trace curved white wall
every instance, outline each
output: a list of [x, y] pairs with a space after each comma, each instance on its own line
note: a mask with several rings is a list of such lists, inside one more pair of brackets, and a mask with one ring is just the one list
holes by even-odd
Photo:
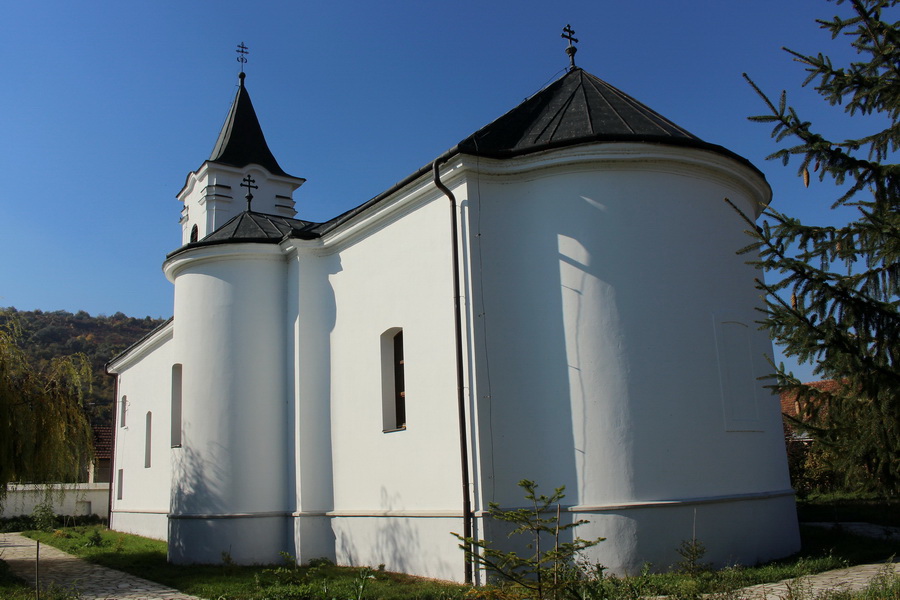
[[[673, 554], [678, 540], [691, 537], [690, 523], [676, 534], [676, 544], [652, 532], [650, 513], [690, 505], [719, 537], [747, 535], [744, 546], [758, 546], [756, 538], [779, 531], [786, 542], [741, 555], [755, 560], [787, 554], [798, 546], [792, 503], [778, 499], [790, 492], [778, 402], [755, 378], [768, 372], [764, 354], [772, 352], [766, 334], [756, 329], [758, 294], [752, 281], [759, 274], [734, 252], [747, 244], [743, 222], [723, 200], [726, 196], [751, 215], [767, 199], [765, 182], [744, 166], [720, 156], [693, 150], [644, 147], [605, 145], [596, 150], [568, 150], [501, 163], [483, 161], [477, 185], [470, 185], [469, 222], [476, 237], [472, 273], [477, 352], [486, 349], [487, 359], [480, 357], [477, 381], [483, 480], [482, 506], [492, 500], [511, 507], [523, 503], [517, 480], [534, 479], [546, 490], [565, 484], [568, 502], [579, 513], [617, 514], [622, 505], [656, 505], [623, 513], [627, 520], [610, 525], [613, 537], [634, 538], [606, 559], [608, 566], [639, 568], [642, 562]], [[771, 510], [762, 504], [779, 504], [781, 517], [740, 528], [720, 503], [728, 501], [736, 511]], [[732, 500], [749, 495], [754, 497], [758, 507], [747, 509]], [[720, 552], [712, 560], [728, 559]]]
[[277, 245], [243, 244], [199, 248], [170, 259], [166, 265], [167, 276], [175, 282], [175, 316], [174, 361], [182, 364], [182, 391], [183, 445], [172, 452], [174, 459], [169, 539], [170, 560], [181, 563], [221, 561], [225, 551], [237, 562], [275, 562], [287, 547], [289, 503], [287, 484], [287, 404], [284, 350], [286, 342], [285, 311], [286, 263]]

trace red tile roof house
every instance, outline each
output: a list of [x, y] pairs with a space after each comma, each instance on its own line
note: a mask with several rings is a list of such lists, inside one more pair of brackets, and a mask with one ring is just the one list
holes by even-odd
[[[803, 413], [801, 403], [796, 392], [786, 391], [780, 394], [781, 409], [784, 423], [785, 440], [792, 485], [801, 497], [816, 489], [828, 489], [835, 485], [835, 474], [822, 463], [821, 457], [811, 456], [815, 443], [811, 435], [796, 423], [803, 420]], [[836, 392], [839, 388], [840, 382], [833, 380], [824, 380], [803, 384], [824, 392]]]

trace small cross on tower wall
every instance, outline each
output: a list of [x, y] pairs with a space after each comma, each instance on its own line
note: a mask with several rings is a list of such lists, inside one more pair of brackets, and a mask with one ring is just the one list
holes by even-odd
[[254, 185], [256, 181], [248, 174], [242, 181], [239, 187], [244, 187], [248, 189], [248, 191], [245, 197], [247, 201], [247, 211], [250, 212], [251, 210], [251, 203], [253, 198], [252, 189], [258, 189], [258, 185]]

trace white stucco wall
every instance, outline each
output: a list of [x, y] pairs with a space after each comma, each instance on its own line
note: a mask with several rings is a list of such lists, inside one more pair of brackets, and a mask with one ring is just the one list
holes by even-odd
[[[171, 477], [170, 421], [171, 401], [171, 367], [173, 363], [173, 330], [171, 322], [111, 366], [111, 372], [118, 373], [115, 431], [115, 445], [113, 461], [111, 528], [158, 539], [166, 539], [167, 521], [166, 516], [169, 510]], [[147, 442], [146, 431], [146, 415], [152, 413], [150, 447], [150, 467], [145, 466]], [[122, 397], [126, 398], [124, 426], [122, 420]], [[121, 477], [121, 498], [119, 498], [119, 483]]]
[[[787, 542], [750, 556], [755, 560], [788, 554], [799, 546], [795, 515], [780, 497], [790, 493], [778, 403], [755, 378], [768, 372], [764, 355], [772, 350], [766, 335], [755, 327], [757, 294], [752, 281], [759, 274], [734, 252], [747, 244], [743, 222], [723, 200], [726, 196], [751, 215], [767, 197], [767, 186], [752, 170], [720, 155], [688, 149], [610, 144], [547, 153], [509, 161], [478, 161], [479, 176], [466, 208], [473, 235], [470, 251], [477, 374], [474, 385], [478, 408], [479, 469], [484, 475], [478, 501], [480, 508], [493, 500], [505, 506], [521, 506], [520, 478], [533, 479], [547, 491], [564, 484], [571, 510], [602, 515], [617, 507], [666, 501], [655, 508], [622, 513], [625, 530], [612, 532], [613, 537], [637, 538], [626, 553], [593, 551], [606, 565], [634, 571], [645, 561], [673, 554], [678, 544], [650, 532], [650, 515], [689, 505], [719, 538], [746, 536], [745, 546], [758, 546], [758, 539], [779, 532]], [[756, 527], [738, 529], [726, 508], [696, 501], [717, 498], [726, 503], [742, 495], [762, 495], [753, 511], [771, 512], [765, 503], [779, 504], [781, 518], [757, 521]], [[753, 413], [751, 419], [734, 419], [734, 406]], [[675, 534], [679, 540], [690, 538], [690, 528]], [[730, 555], [734, 549], [717, 543], [713, 546]], [[724, 394], [720, 360], [727, 375]]]
[[229, 220], [247, 209], [246, 196], [248, 189], [241, 186], [245, 177], [250, 176], [257, 187], [253, 190], [252, 211], [289, 218], [296, 216], [292, 194], [305, 180], [293, 177], [273, 175], [259, 165], [249, 165], [242, 169], [223, 164], [206, 161], [197, 170], [189, 174], [184, 187], [178, 194], [178, 198], [183, 204], [181, 223], [182, 229], [182, 244], [189, 244], [192, 227], [196, 226], [198, 230], [198, 239], [202, 239], [220, 227]]
[[[385, 564], [388, 569], [407, 570], [435, 577], [460, 578], [463, 559], [450, 530], [461, 530], [462, 501], [453, 334], [453, 307], [450, 250], [450, 209], [448, 201], [426, 181], [410, 187], [361, 223], [325, 240], [322, 248], [299, 242], [292, 281], [299, 285], [296, 334], [297, 375], [299, 400], [298, 439], [299, 519], [329, 518], [337, 562], [343, 564]], [[407, 425], [405, 430], [383, 432], [382, 334], [398, 329], [403, 330]], [[319, 432], [320, 450], [330, 449], [330, 462], [308, 445], [308, 415], [326, 413], [314, 404], [330, 397], [329, 441]], [[305, 552], [302, 538], [297, 545], [301, 560], [315, 556], [317, 545]], [[331, 485], [332, 494], [323, 493], [324, 484]]]
[[288, 416], [284, 354], [286, 346], [285, 310], [286, 261], [277, 244], [240, 244], [199, 248], [170, 258], [165, 266], [167, 276], [175, 282], [175, 311], [174, 362], [182, 364], [182, 447], [173, 449], [172, 499], [169, 528], [169, 557], [174, 563], [219, 562], [226, 551], [236, 563], [278, 562], [280, 551], [288, 550], [289, 508], [287, 448]]

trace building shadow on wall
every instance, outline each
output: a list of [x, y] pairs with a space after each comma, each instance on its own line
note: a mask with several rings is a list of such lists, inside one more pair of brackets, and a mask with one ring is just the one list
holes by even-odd
[[[179, 449], [174, 449], [173, 466], [173, 481], [168, 526], [168, 561], [178, 563], [215, 562], [212, 557], [221, 557], [223, 552], [229, 552], [229, 548], [212, 547], [216, 537], [213, 533], [214, 529], [214, 520], [197, 518], [201, 515], [220, 514], [225, 510], [221, 497], [222, 491], [210, 482], [222, 481], [224, 470], [220, 465], [211, 464], [203, 459], [196, 451], [186, 445]], [[192, 561], [191, 557], [209, 557]]]
[[573, 422], [571, 365], [568, 358], [565, 315], [561, 287], [557, 233], [546, 217], [546, 203], [554, 204], [553, 191], [526, 190], [520, 195], [487, 195], [488, 200], [470, 199], [478, 213], [477, 229], [466, 233], [478, 242], [473, 249], [471, 278], [477, 288], [473, 303], [475, 338], [482, 343], [474, 349], [480, 375], [477, 399], [481, 453], [491, 462], [481, 464], [484, 503], [495, 502], [505, 507], [520, 506], [524, 501], [516, 482], [526, 478], [535, 481], [548, 490], [564, 484], [573, 496], [577, 496], [578, 482]]
[[[383, 564], [389, 571], [412, 572], [421, 572], [421, 561], [417, 561], [414, 557], [421, 557], [425, 552], [421, 542], [421, 532], [410, 522], [417, 518], [403, 516], [402, 504], [398, 494], [392, 494], [383, 486], [380, 493], [380, 505], [388, 515], [383, 517], [355, 517], [373, 519], [376, 523], [370, 531], [357, 527], [341, 529], [336, 541], [339, 554], [343, 554], [349, 564], [360, 566], [378, 566]], [[398, 514], [394, 516], [390, 513], [396, 510]], [[449, 541], [450, 535], [448, 530], [447, 535]]]
[[337, 304], [330, 277], [343, 269], [339, 253], [299, 264], [298, 271], [296, 306], [291, 306], [291, 329], [295, 338], [290, 340], [290, 350], [287, 357], [289, 374], [297, 378], [293, 383], [288, 437], [292, 459], [288, 475], [290, 499], [288, 504], [301, 514], [293, 526], [294, 554], [302, 563], [320, 556], [335, 560], [335, 538], [329, 518], [304, 516], [303, 513], [326, 513], [334, 509], [331, 407], [332, 350], [331, 337], [337, 319]]

